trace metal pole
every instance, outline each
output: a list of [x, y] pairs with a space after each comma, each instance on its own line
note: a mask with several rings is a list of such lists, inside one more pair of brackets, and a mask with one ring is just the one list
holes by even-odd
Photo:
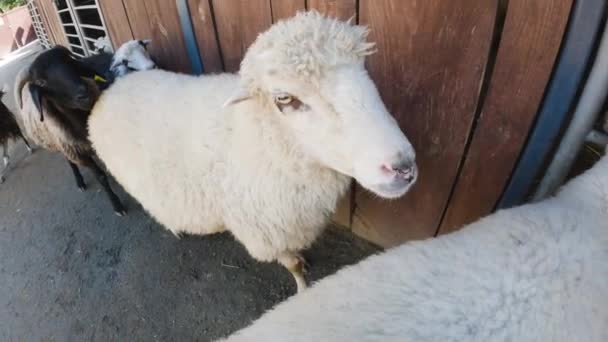
[[186, 46], [191, 65], [192, 73], [196, 75], [201, 75], [204, 71], [204, 69], [195, 35], [193, 28], [188, 1], [189, 0], [176, 0], [176, 3], [181, 26], [184, 36]]
[[601, 34], [604, 14], [606, 7], [606, 0], [578, 0], [574, 3], [566, 34], [564, 38], [559, 56], [534, 126], [523, 150], [519, 161], [514, 170], [509, 183], [497, 207], [502, 209], [520, 204], [526, 200], [552, 151], [558, 142], [562, 129], [566, 127], [571, 110], [576, 103], [578, 91], [583, 84], [584, 76], [587, 70], [598, 39]]
[[587, 136], [592, 129], [605, 101], [608, 90], [608, 30], [605, 30], [591, 72], [580, 99], [572, 120], [560, 143], [559, 147], [532, 200], [539, 200], [553, 193], [563, 183], [577, 156], [584, 143]]

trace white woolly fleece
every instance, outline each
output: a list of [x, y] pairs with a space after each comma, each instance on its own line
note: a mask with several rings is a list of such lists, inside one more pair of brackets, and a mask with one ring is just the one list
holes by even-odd
[[175, 233], [208, 234], [228, 229], [245, 245], [252, 256], [261, 261], [273, 261], [284, 251], [298, 251], [309, 246], [321, 232], [349, 183], [349, 178], [317, 165], [306, 158], [288, 141], [275, 122], [265, 118], [269, 111], [252, 101], [225, 108], [221, 105], [238, 86], [239, 78], [234, 75], [221, 75], [196, 77], [155, 70], [130, 74], [120, 79], [101, 95], [89, 119], [90, 139], [98, 155], [121, 185], [142, 204], [144, 208], [162, 224]]
[[[268, 67], [273, 68], [271, 72], [317, 85], [320, 79], [327, 70], [343, 65], [362, 63], [365, 56], [373, 54], [375, 43], [365, 41], [369, 32], [368, 27], [355, 25], [335, 19], [329, 18], [315, 11], [300, 12], [294, 17], [274, 23], [267, 31], [260, 34], [255, 41], [248, 49], [242, 62], [239, 73], [243, 80], [243, 84], [252, 93], [271, 91], [263, 80]], [[260, 63], [260, 59], [264, 59], [264, 63]]]
[[[326, 225], [339, 199], [348, 188], [350, 178], [322, 165], [304, 152], [284, 123], [285, 119], [269, 98], [255, 97], [224, 108], [223, 103], [245, 84], [249, 84], [251, 93], [260, 92], [261, 79], [257, 79], [262, 67], [271, 66], [276, 74], [300, 76], [307, 71], [310, 76], [331, 66], [347, 63], [354, 64], [363, 83], [373, 85], [362, 67], [363, 56], [370, 53], [372, 45], [365, 42], [367, 29], [326, 18], [312, 11], [274, 25], [265, 33], [261, 34], [247, 53], [239, 76], [226, 74], [196, 77], [155, 70], [131, 74], [117, 80], [98, 100], [89, 119], [90, 139], [97, 154], [120, 184], [143, 205], [148, 212], [174, 233], [209, 234], [229, 229], [255, 259], [272, 262], [287, 254], [292, 255], [312, 244]], [[383, 106], [379, 115], [386, 115], [390, 130], [404, 146], [405, 151], [411, 147]], [[258, 57], [273, 54], [269, 63], [260, 63]], [[375, 88], [370, 88], [370, 95], [379, 100]]]
[[497, 212], [455, 233], [424, 241], [408, 243], [361, 262], [321, 281], [312, 288], [280, 305], [246, 328], [225, 341], [467, 341], [598, 341], [608, 341], [608, 157], [604, 157], [594, 168], [566, 185], [556, 197], [543, 202]]

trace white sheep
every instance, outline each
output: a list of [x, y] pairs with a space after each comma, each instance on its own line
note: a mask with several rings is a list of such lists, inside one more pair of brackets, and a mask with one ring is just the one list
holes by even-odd
[[310, 289], [281, 304], [248, 327], [228, 338], [225, 342], [252, 341], [510, 341], [608, 341], [608, 157], [604, 157], [594, 168], [563, 187], [557, 196], [543, 202], [500, 211], [464, 228], [460, 231], [434, 239], [405, 244], [340, 271], [316, 284]]
[[364, 57], [373, 52], [373, 44], [366, 43], [367, 29], [324, 17], [314, 11], [275, 24], [258, 38], [246, 53], [239, 75], [227, 74], [196, 77], [157, 70], [132, 74], [120, 79], [104, 93], [96, 104], [89, 119], [89, 137], [97, 154], [117, 180], [148, 212], [173, 233], [208, 234], [229, 230], [247, 249], [255, 259], [268, 262], [278, 261], [292, 273], [300, 290], [306, 286], [302, 273], [303, 260], [298, 252], [310, 245], [323, 230], [339, 199], [346, 191], [352, 177], [382, 197], [398, 197], [404, 194], [416, 180], [415, 154], [412, 147], [382, 102], [376, 88], [364, 68]]

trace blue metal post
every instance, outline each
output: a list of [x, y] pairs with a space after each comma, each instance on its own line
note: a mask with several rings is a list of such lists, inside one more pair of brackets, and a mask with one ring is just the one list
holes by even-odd
[[581, 87], [595, 48], [598, 35], [601, 31], [606, 4], [606, 0], [576, 0], [559, 58], [534, 127], [510, 181], [499, 203], [497, 208], [505, 208], [520, 204], [525, 201], [558, 141], [561, 132], [568, 122], [569, 114], [576, 103], [576, 98]]
[[203, 73], [204, 69], [195, 35], [193, 28], [188, 1], [189, 0], [176, 0], [179, 18], [185, 41], [188, 55], [191, 64], [192, 74], [198, 75]]

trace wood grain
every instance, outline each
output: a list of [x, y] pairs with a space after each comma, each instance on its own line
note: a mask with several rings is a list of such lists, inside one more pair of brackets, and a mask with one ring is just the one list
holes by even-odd
[[34, 4], [36, 7], [39, 13], [41, 20], [43, 26], [51, 43], [52, 44], [56, 44], [55, 32], [53, 31], [52, 26], [48, 18], [47, 18], [45, 10], [41, 0], [34, 0]]
[[68, 46], [68, 41], [62, 26], [58, 15], [55, 6], [51, 0], [38, 0], [38, 8], [43, 19], [44, 23], [49, 31], [49, 38], [55, 45], [59, 45]]
[[270, 0], [212, 0], [216, 23], [225, 70], [228, 72], [234, 72], [238, 71], [243, 56], [249, 46], [255, 39], [259, 33], [267, 29], [272, 24]]
[[272, 16], [272, 21], [274, 22], [291, 17], [299, 11], [303, 11], [306, 9], [306, 5], [305, 0], [271, 0]]
[[133, 33], [134, 39], [142, 39], [151, 38], [152, 42], [149, 48], [151, 54], [163, 69], [164, 68], [174, 71], [187, 73], [191, 71], [191, 66], [187, 54], [176, 5], [175, 1], [155, 0], [148, 0], [144, 1], [136, 0], [124, 0], [125, 7]]
[[204, 68], [205, 73], [215, 73], [222, 72], [223, 68], [220, 50], [215, 28], [213, 16], [210, 5], [210, 0], [188, 0], [193, 27], [195, 32], [196, 38]]
[[314, 9], [320, 12], [343, 20], [347, 20], [351, 18], [356, 19], [357, 13], [357, 0], [307, 0], [307, 9]]
[[491, 212], [498, 200], [506, 184], [524, 144], [541, 102], [553, 68], [567, 23], [573, 0], [510, 0], [494, 69], [487, 95], [472, 141], [450, 204], [439, 233], [450, 232]]
[[100, 10], [107, 28], [109, 36], [115, 50], [121, 45], [126, 42], [133, 39], [133, 34], [131, 30], [127, 13], [123, 4], [122, 0], [101, 0], [99, 1]]
[[420, 175], [416, 186], [403, 199], [389, 202], [381, 200], [365, 191], [357, 191], [356, 200], [354, 231], [384, 246], [392, 246], [407, 240], [433, 236], [437, 228], [455, 179], [467, 137], [471, 128], [482, 79], [489, 53], [497, 7], [497, 1], [435, 0], [360, 0], [359, 18], [361, 23], [371, 27], [370, 41], [376, 41], [379, 52], [368, 59], [368, 68], [389, 110], [396, 118], [416, 150]]
[[[122, 0], [128, 17], [133, 37], [136, 39], [153, 39], [153, 35], [147, 10], [144, 2], [139, 0]], [[152, 42], [151, 50], [156, 46], [157, 46], [158, 42]], [[113, 19], [105, 17], [107, 21], [111, 21]]]

